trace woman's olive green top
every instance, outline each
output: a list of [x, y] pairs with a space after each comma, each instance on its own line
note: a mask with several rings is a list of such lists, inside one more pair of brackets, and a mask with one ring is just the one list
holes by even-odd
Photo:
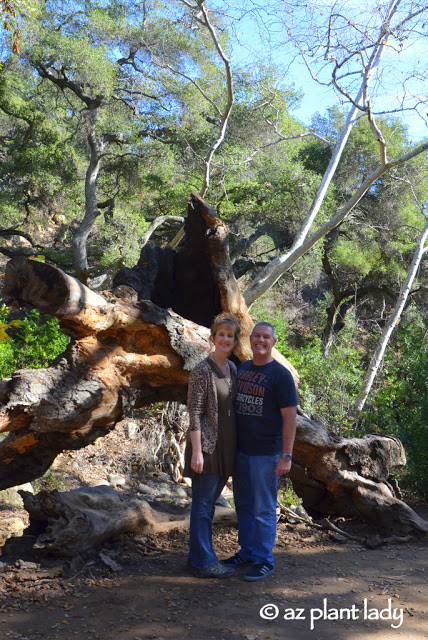
[[[217, 474], [221, 476], [228, 477], [234, 473], [237, 441], [234, 407], [236, 396], [236, 373], [234, 365], [230, 363], [231, 379], [227, 379], [213, 360], [209, 357], [203, 362], [209, 364], [209, 370], [216, 388], [218, 409], [217, 441], [212, 453], [203, 452], [204, 460], [203, 474]], [[190, 469], [190, 463], [192, 452], [192, 446], [189, 438], [186, 446], [185, 459], [185, 465], [183, 476], [193, 478], [196, 474]]]

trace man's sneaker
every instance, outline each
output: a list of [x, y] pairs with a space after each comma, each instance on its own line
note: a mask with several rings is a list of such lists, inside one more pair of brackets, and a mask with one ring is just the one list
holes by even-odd
[[228, 566], [224, 566], [219, 562], [209, 567], [200, 569], [193, 567], [193, 572], [196, 578], [227, 578], [233, 575], [236, 567]]
[[262, 580], [266, 578], [274, 573], [274, 567], [269, 563], [265, 562], [265, 563], [255, 565], [245, 574], [244, 579], [248, 581], [257, 581]]
[[222, 564], [228, 567], [232, 567], [236, 568], [241, 567], [245, 567], [251, 564], [249, 561], [245, 560], [242, 558], [237, 554], [235, 554], [235, 555], [221, 561], [221, 565]]

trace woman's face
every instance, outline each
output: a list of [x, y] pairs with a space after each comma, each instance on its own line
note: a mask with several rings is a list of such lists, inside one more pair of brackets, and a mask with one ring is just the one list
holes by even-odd
[[215, 352], [227, 355], [231, 352], [235, 345], [235, 331], [233, 327], [228, 324], [220, 324], [217, 328], [216, 333], [212, 339], [215, 348]]

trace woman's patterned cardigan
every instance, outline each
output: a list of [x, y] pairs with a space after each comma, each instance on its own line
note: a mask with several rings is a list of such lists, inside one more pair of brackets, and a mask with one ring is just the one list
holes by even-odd
[[[218, 435], [218, 406], [215, 376], [211, 366], [207, 358], [198, 364], [191, 372], [189, 378], [187, 405], [189, 416], [189, 431], [201, 430], [201, 439], [202, 451], [210, 454], [214, 451]], [[236, 367], [234, 363], [228, 360], [231, 370], [236, 374]]]

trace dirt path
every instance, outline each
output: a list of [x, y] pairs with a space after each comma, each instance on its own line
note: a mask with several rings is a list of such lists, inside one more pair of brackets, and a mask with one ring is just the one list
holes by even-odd
[[[248, 583], [242, 579], [242, 570], [227, 580], [198, 580], [191, 575], [186, 566], [186, 534], [176, 532], [150, 539], [125, 537], [102, 548], [106, 558], [122, 566], [114, 571], [97, 557], [87, 566], [68, 578], [58, 574], [62, 567], [57, 561], [46, 559], [31, 566], [31, 557], [14, 547], [15, 558], [4, 556], [0, 559], [8, 563], [1, 568], [0, 638], [18, 640], [91, 639], [112, 640], [284, 640], [367, 640], [374, 637], [378, 640], [420, 640], [428, 638], [428, 539], [370, 550], [354, 542], [337, 543], [327, 533], [315, 531], [303, 525], [280, 524], [275, 553], [275, 576], [258, 583]], [[224, 558], [237, 549], [236, 530], [217, 528], [215, 535], [219, 558]]]
[[[199, 640], [382, 640], [428, 640], [428, 537], [403, 544], [385, 545], [372, 551], [358, 543], [333, 540], [330, 534], [302, 524], [280, 523], [275, 550], [275, 575], [262, 582], [250, 583], [243, 580], [243, 569], [226, 581], [195, 579], [186, 566], [187, 533], [179, 532], [142, 538], [126, 536], [103, 546], [104, 562], [98, 553], [85, 565], [64, 563], [56, 558], [37, 558], [32, 549], [33, 540], [14, 538], [7, 542], [0, 557], [0, 640]], [[123, 458], [122, 471], [131, 468], [144, 448], [140, 440], [128, 441], [118, 428], [103, 439], [102, 446], [93, 446], [60, 456], [48, 481], [61, 490], [92, 484], [106, 477], [107, 460]], [[216, 527], [215, 546], [220, 558], [228, 557], [238, 549], [236, 529]], [[9, 530], [14, 517], [26, 519], [22, 511], [11, 511], [0, 509], [0, 532]], [[336, 523], [362, 540], [367, 532], [365, 525], [355, 520]], [[129, 488], [137, 486], [142, 477], [139, 471], [134, 477], [124, 474]], [[428, 504], [422, 503], [415, 509], [428, 520]]]

